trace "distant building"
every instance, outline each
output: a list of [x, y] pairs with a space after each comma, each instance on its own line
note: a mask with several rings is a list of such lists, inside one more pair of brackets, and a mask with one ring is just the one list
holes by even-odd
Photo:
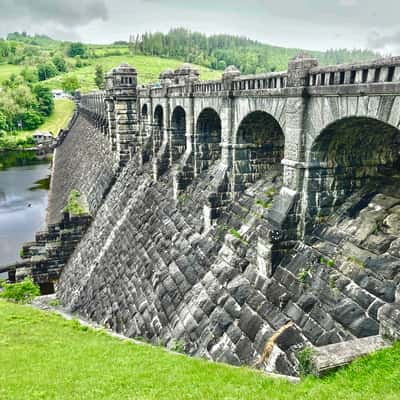
[[61, 99], [69, 97], [67, 96], [69, 95], [62, 90], [60, 89], [55, 89], [51, 91], [54, 99]]
[[33, 139], [37, 145], [48, 144], [52, 144], [55, 139], [51, 133], [49, 132], [42, 132], [38, 131], [33, 134]]

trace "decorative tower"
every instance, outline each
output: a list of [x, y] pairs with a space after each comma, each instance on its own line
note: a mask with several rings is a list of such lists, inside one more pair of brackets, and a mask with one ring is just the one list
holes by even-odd
[[106, 79], [107, 108], [109, 121], [109, 131], [112, 149], [116, 150], [118, 163], [120, 167], [124, 167], [131, 157], [131, 154], [136, 152], [138, 145], [139, 128], [137, 112], [137, 73], [135, 69], [127, 64], [122, 64], [115, 68], [108, 73]]

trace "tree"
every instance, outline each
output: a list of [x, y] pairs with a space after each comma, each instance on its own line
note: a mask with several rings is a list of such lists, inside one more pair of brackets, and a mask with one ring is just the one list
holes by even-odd
[[96, 65], [95, 72], [95, 82], [96, 86], [100, 89], [103, 89], [104, 87], [104, 76], [103, 67], [100, 65]]
[[28, 110], [20, 116], [21, 121], [22, 119], [23, 127], [24, 129], [31, 130], [35, 129], [40, 126], [43, 122], [43, 117], [41, 116], [39, 112], [32, 110]]
[[67, 65], [65, 59], [61, 55], [57, 55], [52, 58], [53, 63], [59, 72], [67, 72]]
[[62, 87], [64, 91], [70, 93], [70, 94], [74, 94], [75, 92], [80, 86], [79, 82], [77, 77], [73, 75], [69, 76], [67, 76], [63, 79], [62, 83]]
[[71, 43], [67, 49], [67, 55], [70, 57], [74, 57], [79, 56], [84, 57], [86, 54], [86, 48], [84, 44], [79, 42], [75, 42], [77, 43]]
[[33, 92], [37, 99], [38, 103], [38, 109], [40, 113], [44, 116], [49, 116], [52, 112], [54, 108], [54, 102], [52, 94], [50, 89], [42, 85], [38, 84], [33, 88]]
[[37, 66], [38, 77], [39, 81], [43, 81], [51, 78], [57, 75], [58, 73], [57, 69], [53, 63], [52, 62], [48, 62], [46, 63], [42, 63]]
[[31, 83], [36, 83], [38, 80], [38, 73], [36, 68], [32, 69], [25, 67], [21, 72], [20, 74], [26, 82]]
[[7, 130], [7, 118], [0, 110], [0, 132], [3, 131]]

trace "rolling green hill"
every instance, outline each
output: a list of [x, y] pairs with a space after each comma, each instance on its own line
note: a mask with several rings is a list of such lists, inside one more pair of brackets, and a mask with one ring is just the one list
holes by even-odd
[[[61, 88], [63, 79], [67, 76], [75, 75], [78, 79], [80, 83], [80, 89], [85, 92], [96, 89], [94, 78], [96, 65], [102, 65], [104, 71], [106, 72], [123, 62], [126, 62], [133, 66], [137, 69], [139, 82], [140, 84], [157, 81], [161, 72], [168, 68], [175, 69], [183, 63], [179, 60], [142, 55], [135, 55], [125, 54], [127, 55], [109, 56], [102, 57], [93, 60], [89, 60], [90, 65], [81, 68], [77, 68], [66, 74], [61, 74], [55, 77], [45, 81], [45, 85], [52, 89], [56, 89]], [[198, 66], [200, 73], [200, 78], [204, 80], [213, 79], [217, 79], [221, 77], [222, 71], [216, 71], [202, 66]]]

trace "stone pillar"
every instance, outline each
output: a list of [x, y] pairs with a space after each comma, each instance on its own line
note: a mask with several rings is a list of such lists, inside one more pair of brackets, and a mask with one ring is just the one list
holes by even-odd
[[228, 112], [223, 114], [228, 115], [227, 122], [222, 124], [223, 128], [221, 133], [222, 139], [221, 148], [221, 161], [228, 169], [232, 169], [233, 159], [233, 145], [232, 141], [234, 136], [232, 131], [233, 127], [234, 115], [234, 108], [233, 86], [234, 80], [240, 76], [240, 71], [236, 67], [232, 66], [228, 66], [225, 70], [222, 76], [222, 83], [224, 90], [228, 92], [228, 98], [225, 106]]
[[135, 69], [126, 64], [122, 64], [114, 69], [106, 75], [106, 85], [108, 122], [110, 133], [112, 150], [115, 150], [117, 154], [117, 161], [120, 167], [125, 166], [131, 157], [131, 154], [136, 152], [140, 146], [138, 117], [137, 112], [137, 73]]
[[302, 225], [300, 215], [300, 201], [303, 188], [304, 172], [304, 119], [307, 103], [307, 96], [304, 88], [309, 84], [309, 73], [310, 69], [318, 65], [317, 60], [304, 54], [302, 54], [290, 61], [288, 71], [288, 89], [292, 92], [287, 101], [286, 110], [285, 154], [282, 162], [284, 169], [283, 187], [269, 214], [269, 220], [274, 228], [285, 231], [285, 239], [297, 239], [302, 233]]
[[138, 136], [139, 136], [138, 120], [136, 110], [136, 102], [134, 98], [128, 97], [118, 97], [115, 102], [116, 128], [117, 150], [117, 154], [120, 167], [125, 166], [131, 157], [131, 152], [134, 153], [138, 150], [139, 144]]

